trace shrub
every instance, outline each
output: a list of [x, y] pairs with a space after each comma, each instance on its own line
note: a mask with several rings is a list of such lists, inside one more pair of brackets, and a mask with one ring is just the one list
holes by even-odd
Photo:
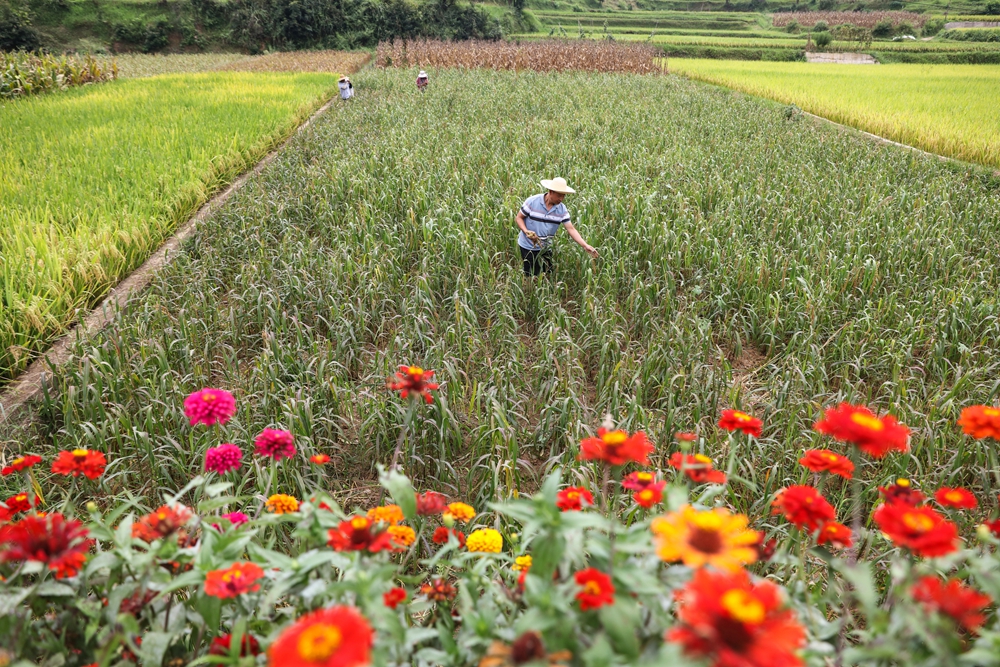
[[40, 39], [38, 34], [31, 24], [31, 16], [28, 8], [16, 6], [4, 0], [0, 0], [0, 51], [31, 51], [40, 47]]
[[829, 27], [826, 21], [821, 20], [816, 22], [813, 26], [813, 32], [821, 32], [829, 30]]
[[786, 32], [794, 34], [799, 32], [800, 28], [800, 24], [796, 21], [792, 20], [794, 21], [789, 22], [785, 27]]
[[814, 33], [813, 38], [814, 42], [817, 48], [823, 49], [829, 46], [832, 42], [832, 35], [826, 31]]
[[899, 24], [896, 28], [896, 33], [900, 35], [916, 35], [918, 31], [909, 23], [904, 22]]
[[871, 31], [873, 36], [879, 38], [889, 37], [893, 35], [894, 31], [894, 27], [892, 21], [888, 19], [884, 19], [875, 24]]
[[988, 15], [1000, 15], [1000, 2], [991, 2], [985, 5], [984, 13]]
[[921, 32], [922, 36], [934, 36], [944, 29], [945, 23], [943, 19], [929, 19], [924, 25]]

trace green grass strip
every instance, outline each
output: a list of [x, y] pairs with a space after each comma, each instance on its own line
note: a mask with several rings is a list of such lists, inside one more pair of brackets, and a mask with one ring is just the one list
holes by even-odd
[[90, 306], [138, 265], [214, 192], [255, 163], [333, 93], [336, 78], [326, 74], [261, 74], [228, 72], [168, 76], [117, 82], [0, 106], [0, 289], [0, 382], [10, 379], [73, 320], [78, 310]]

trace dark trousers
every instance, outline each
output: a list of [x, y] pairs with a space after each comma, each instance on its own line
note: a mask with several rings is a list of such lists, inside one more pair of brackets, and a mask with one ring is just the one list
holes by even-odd
[[553, 254], [551, 249], [541, 250], [528, 250], [518, 245], [521, 254], [524, 274], [528, 276], [537, 276], [541, 273], [551, 271], [553, 264]]

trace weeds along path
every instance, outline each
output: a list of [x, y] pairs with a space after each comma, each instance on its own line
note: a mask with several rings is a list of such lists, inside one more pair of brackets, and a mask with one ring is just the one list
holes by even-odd
[[[710, 451], [742, 481], [729, 486], [735, 508], [762, 516], [771, 491], [799, 474], [795, 463], [816, 414], [802, 409], [846, 398], [888, 408], [915, 431], [912, 454], [927, 484], [936, 479], [993, 493], [993, 453], [964, 444], [951, 426], [961, 404], [996, 402], [999, 341], [996, 246], [1000, 214], [996, 185], [982, 175], [810, 123], [791, 122], [773, 105], [676, 77], [431, 71], [431, 90], [418, 96], [411, 71], [365, 70], [357, 78], [358, 99], [334, 106], [203, 224], [174, 263], [100, 335], [78, 344], [34, 422], [2, 435], [36, 449], [92, 447], [111, 452], [107, 492], [184, 484], [211, 444], [204, 430], [179, 441], [182, 396], [203, 386], [224, 386], [253, 409], [238, 413], [230, 428], [244, 444], [269, 423], [291, 429], [307, 455], [319, 450], [335, 456], [331, 485], [346, 500], [362, 494], [375, 462], [389, 460], [402, 418], [383, 383], [398, 362], [434, 368], [444, 385], [409, 446], [406, 469], [427, 486], [456, 488], [477, 505], [531, 485], [542, 465], [575, 457], [577, 438], [609, 412], [628, 429], [646, 428], [665, 459], [675, 430], [711, 429], [722, 406], [747, 407], [766, 419], [764, 439], [741, 451]], [[512, 217], [518, 205], [552, 174], [564, 175], [580, 192], [567, 202], [579, 230], [603, 254], [596, 263], [561, 237], [554, 276], [534, 284], [521, 278]], [[279, 470], [282, 491], [301, 495], [303, 480]], [[877, 481], [899, 474], [900, 457], [886, 464]], [[245, 480], [234, 493], [260, 493]]]

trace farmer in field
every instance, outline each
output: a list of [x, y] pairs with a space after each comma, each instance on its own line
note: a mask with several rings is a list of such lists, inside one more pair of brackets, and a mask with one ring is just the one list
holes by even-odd
[[522, 259], [524, 274], [532, 277], [552, 269], [552, 248], [554, 238], [560, 227], [564, 226], [572, 239], [595, 259], [599, 253], [583, 239], [570, 220], [570, 216], [563, 202], [565, 195], [575, 192], [562, 177], [549, 180], [542, 180], [541, 184], [548, 192], [529, 197], [523, 204], [516, 217], [516, 224], [519, 229], [518, 244]]
[[428, 76], [424, 70], [420, 70], [417, 77], [416, 84], [419, 91], [424, 91], [426, 88], [429, 82]]
[[339, 80], [338, 84], [341, 100], [347, 100], [354, 96], [353, 89], [353, 85], [348, 76], [342, 76]]

